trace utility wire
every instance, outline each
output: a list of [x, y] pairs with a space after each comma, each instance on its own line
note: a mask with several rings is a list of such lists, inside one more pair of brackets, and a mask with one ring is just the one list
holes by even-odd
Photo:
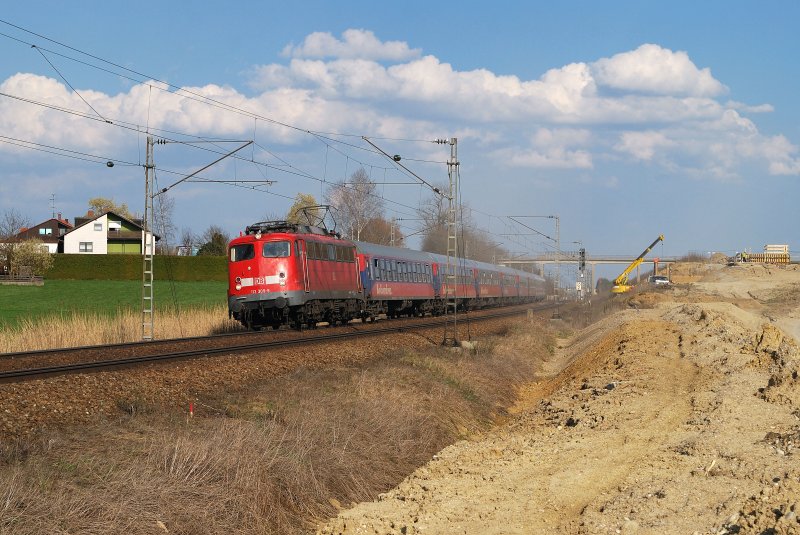
[[[353, 144], [332, 138], [328, 136], [351, 137], [360, 137], [368, 142], [370, 141], [363, 135], [335, 132], [316, 131], [299, 127], [234, 106], [218, 100], [178, 86], [110, 61], [12, 23], [0, 18], [0, 22], [21, 31], [48, 41], [72, 51], [139, 77], [134, 78], [113, 70], [63, 54], [53, 50], [46, 49], [37, 45], [7, 34], [0, 32], [2, 36], [37, 49], [75, 93], [106, 123], [115, 124], [105, 118], [87, 102], [80, 95], [54, 66], [45, 55], [42, 50], [107, 73], [122, 77], [138, 83], [148, 83], [143, 79], [148, 79], [164, 86], [155, 85], [156, 89], [164, 91], [166, 86], [172, 92], [192, 100], [205, 103], [221, 109], [238, 113], [301, 132], [309, 134], [321, 140], [325, 139], [331, 142], [374, 153], [375, 151]], [[51, 105], [47, 105], [12, 95], [1, 93], [5, 96], [27, 102], [46, 106], [55, 110], [97, 120], [95, 117]], [[409, 138], [372, 137], [376, 139], [410, 142], [424, 142], [435, 143], [435, 141]], [[438, 188], [432, 185], [404, 166], [399, 166], [429, 187], [435, 192], [441, 194]], [[325, 181], [304, 172], [295, 172], [295, 174], [323, 182]], [[418, 209], [386, 198], [388, 202], [416, 211]], [[278, 167], [259, 162], [251, 162], [281, 171], [288, 172]], [[438, 161], [406, 158], [408, 160], [429, 163], [443, 163]], [[384, 155], [388, 155], [375, 146]], [[327, 147], [332, 148], [330, 144], [326, 143]], [[298, 171], [297, 167], [289, 166]], [[490, 214], [475, 210], [486, 215]], [[152, 90], [153, 84], [148, 84]], [[358, 162], [363, 166], [364, 162]]]
[[[47, 52], [116, 76], [120, 76], [138, 83], [149, 83], [145, 80], [151, 80], [172, 90], [167, 92], [179, 94], [191, 100], [205, 103], [224, 110], [231, 111], [315, 136], [327, 139], [332, 142], [346, 145], [356, 149], [375, 153], [370, 149], [326, 136], [353, 137], [364, 137], [357, 134], [315, 131], [286, 123], [218, 100], [147, 75], [58, 41], [32, 31], [4, 20], [0, 18], [0, 22], [24, 32], [31, 34], [68, 49], [126, 72], [134, 74], [140, 78], [134, 78], [112, 70], [48, 49], [1, 32], [0, 35], [37, 49], [56, 71], [60, 73], [44, 54], [42, 50]], [[377, 137], [374, 139], [381, 139], [411, 142], [422, 142], [435, 143], [430, 140], [403, 138]], [[432, 163], [442, 163], [428, 160], [406, 158], [412, 161]], [[62, 75], [65, 82], [77, 93]], [[165, 90], [161, 87], [154, 86], [159, 90]], [[152, 90], [153, 84], [148, 84]], [[103, 117], [92, 108], [101, 118]]]
[[32, 44], [32, 48], [36, 49], [47, 62], [56, 72], [61, 78], [70, 88], [91, 110], [106, 123], [112, 123], [104, 117], [79, 93], [59, 70], [50, 60], [38, 46]]

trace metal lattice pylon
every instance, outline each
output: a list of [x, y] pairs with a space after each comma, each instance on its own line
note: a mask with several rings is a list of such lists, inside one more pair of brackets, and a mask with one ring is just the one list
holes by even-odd
[[458, 297], [457, 293], [459, 277], [457, 237], [458, 170], [457, 149], [457, 138], [451, 138], [449, 142], [451, 149], [451, 155], [448, 164], [449, 192], [448, 198], [447, 243], [447, 261], [446, 272], [443, 278], [445, 285], [445, 327], [443, 345], [455, 346], [459, 344], [458, 327]]
[[153, 137], [149, 135], [147, 139], [145, 174], [145, 201], [142, 236], [143, 269], [142, 282], [142, 340], [146, 341], [154, 339], [154, 305], [153, 284], [154, 242], [155, 237], [152, 231], [153, 209], [153, 189], [154, 175], [153, 148], [154, 144]]

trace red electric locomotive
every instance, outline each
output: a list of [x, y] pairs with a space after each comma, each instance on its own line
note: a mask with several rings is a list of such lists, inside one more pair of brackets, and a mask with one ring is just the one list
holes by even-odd
[[256, 223], [247, 227], [244, 235], [232, 240], [229, 247], [229, 286], [228, 293], [229, 315], [249, 328], [256, 329], [267, 326], [277, 329], [281, 325], [287, 323], [297, 328], [307, 325], [312, 326], [321, 321], [344, 323], [359, 316], [362, 309], [362, 292], [355, 243], [340, 238], [337, 234], [316, 227], [279, 221]]

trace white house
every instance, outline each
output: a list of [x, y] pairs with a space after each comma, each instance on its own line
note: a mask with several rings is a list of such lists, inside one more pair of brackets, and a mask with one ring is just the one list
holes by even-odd
[[[109, 212], [96, 216], [90, 211], [85, 218], [75, 218], [75, 227], [64, 235], [64, 253], [71, 254], [141, 254], [144, 249], [144, 234], [142, 225], [138, 222], [128, 219], [113, 212]], [[147, 232], [148, 239], [152, 240], [152, 233]]]

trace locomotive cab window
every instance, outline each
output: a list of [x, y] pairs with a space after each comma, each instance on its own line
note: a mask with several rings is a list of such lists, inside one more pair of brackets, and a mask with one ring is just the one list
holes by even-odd
[[270, 242], [264, 243], [262, 250], [262, 256], [266, 258], [274, 258], [289, 257], [291, 252], [290, 243], [287, 241], [278, 241], [276, 242]]
[[255, 250], [253, 244], [242, 244], [231, 247], [230, 252], [230, 262], [236, 262], [246, 260], [253, 259], [255, 255]]

